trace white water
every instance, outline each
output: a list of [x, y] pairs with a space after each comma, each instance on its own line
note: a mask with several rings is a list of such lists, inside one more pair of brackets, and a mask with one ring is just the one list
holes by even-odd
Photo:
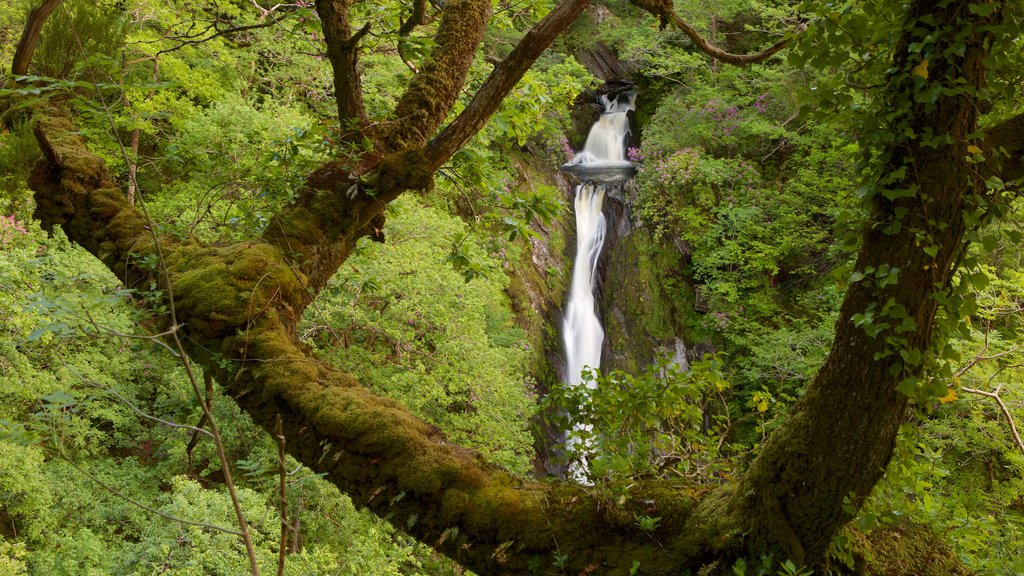
[[[593, 292], [596, 281], [597, 262], [604, 242], [606, 224], [602, 208], [607, 185], [593, 182], [585, 182], [577, 187], [575, 201], [577, 237], [577, 248], [570, 290], [563, 320], [563, 335], [566, 353], [566, 381], [576, 386], [582, 382], [581, 374], [586, 366], [596, 373], [600, 367], [600, 359], [604, 333], [597, 315]], [[591, 128], [583, 151], [576, 155], [572, 163], [594, 165], [620, 164], [629, 165], [625, 156], [625, 139], [629, 130], [628, 111], [633, 109], [633, 96], [624, 103], [601, 96], [605, 111]], [[592, 380], [587, 386], [592, 388], [596, 385]]]
[[[603, 329], [597, 315], [593, 291], [596, 279], [596, 266], [603, 244], [606, 228], [605, 216], [601, 213], [605, 194], [605, 185], [586, 183], [577, 187], [575, 204], [577, 236], [577, 250], [568, 300], [563, 321], [563, 334], [566, 353], [566, 378], [568, 383], [575, 385], [582, 383], [581, 375], [585, 366], [596, 371], [600, 366], [601, 349], [604, 337]], [[596, 384], [590, 381], [587, 386], [592, 387]]]
[[618, 112], [616, 103], [612, 103], [592, 127], [585, 144], [583, 153], [589, 153], [599, 162], [626, 162], [625, 149], [625, 138], [629, 131], [629, 121], [626, 113], [627, 109]]

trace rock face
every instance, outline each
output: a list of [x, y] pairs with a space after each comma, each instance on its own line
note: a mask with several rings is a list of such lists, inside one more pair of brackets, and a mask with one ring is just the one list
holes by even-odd
[[666, 245], [657, 241], [644, 229], [634, 227], [630, 219], [628, 202], [625, 198], [612, 196], [606, 204], [606, 217], [609, 223], [604, 255], [599, 266], [599, 287], [598, 302], [606, 336], [601, 362], [606, 370], [618, 369], [636, 374], [652, 362], [659, 353], [664, 353], [680, 362], [690, 360], [697, 348], [690, 346], [683, 357], [676, 342], [690, 343], [690, 322], [694, 321], [694, 293], [685, 276], [686, 258], [674, 245]]
[[613, 83], [627, 77], [628, 73], [626, 67], [609, 47], [601, 42], [596, 42], [592, 46], [576, 51], [575, 58], [582, 64], [596, 77], [608, 83]]

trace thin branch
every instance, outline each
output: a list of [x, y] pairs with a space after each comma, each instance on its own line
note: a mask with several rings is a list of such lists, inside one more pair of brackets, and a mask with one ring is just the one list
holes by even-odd
[[290, 525], [288, 521], [287, 486], [288, 473], [286, 466], [285, 439], [281, 416], [279, 412], [276, 416], [276, 423], [274, 435], [278, 452], [279, 500], [280, 520], [281, 526], [278, 559], [278, 576], [285, 576], [285, 563]]
[[1024, 456], [1024, 443], [1018, 431], [1012, 414], [1002, 399], [998, 390], [991, 392], [961, 385], [960, 388], [965, 392], [993, 399], [998, 405], [1008, 423], [1012, 435], [1017, 447]]
[[[631, 3], [658, 17], [663, 29], [669, 22], [685, 33], [700, 50], [718, 60], [735, 65], [744, 65], [762, 62], [766, 60], [783, 49], [791, 40], [793, 36], [787, 36], [761, 52], [750, 54], [733, 54], [713, 45], [706, 39], [692, 26], [674, 12], [672, 0], [630, 0]], [[798, 33], [804, 31], [802, 26], [795, 31]]]
[[279, 3], [269, 8], [264, 8], [255, 0], [250, 0], [251, 4], [260, 11], [259, 21], [263, 21], [271, 14], [281, 8], [298, 8], [303, 6], [297, 3]]
[[243, 536], [240, 532], [230, 529], [212, 524], [187, 520], [160, 511], [150, 507], [128, 496], [100, 480], [73, 462], [68, 457], [61, 455], [62, 459], [79, 472], [111, 494], [128, 502], [142, 509], [171, 521], [178, 522], [183, 524], [206, 528], [238, 536]]
[[251, 30], [266, 28], [278, 24], [288, 17], [289, 13], [284, 13], [268, 21], [262, 21], [257, 24], [230, 27], [226, 28], [218, 28], [218, 21], [212, 21], [208, 27], [197, 33], [190, 32], [180, 36], [170, 36], [166, 39], [177, 42], [175, 46], [157, 51], [154, 56], [170, 53], [181, 49], [187, 46], [202, 44], [222, 36], [227, 36]]
[[146, 335], [126, 333], [99, 325], [87, 312], [85, 318], [96, 332], [93, 334], [123, 339], [144, 340], [155, 344], [163, 348], [176, 358], [178, 357], [178, 352], [161, 339], [172, 335], [173, 329], [152, 335]]
[[[992, 392], [966, 386], [960, 383], [960, 389], [968, 393], [982, 396], [995, 400], [1007, 421], [1012, 435], [1019, 449], [1024, 455], [1024, 444], [1017, 429], [1012, 415], [1000, 396], [1001, 386], [996, 387]], [[1019, 352], [1024, 346], [1019, 346], [996, 354], [986, 355], [989, 348], [989, 326], [986, 327], [982, 349], [968, 362], [954, 373], [953, 377], [956, 382], [972, 368], [982, 361], [996, 359]], [[1004, 366], [998, 369], [988, 380], [988, 384], [1001, 372], [1008, 367]]]
[[426, 23], [426, 0], [414, 0], [413, 9], [408, 19], [402, 23], [398, 31], [398, 35], [402, 37], [407, 37], [418, 26]]
[[114, 396], [129, 407], [134, 412], [141, 417], [173, 429], [180, 429], [192, 431], [194, 436], [200, 433], [213, 436], [206, 430], [185, 424], [181, 424], [154, 416], [142, 410], [124, 396], [112, 388], [94, 381], [90, 379], [65, 362], [63, 358], [60, 358], [62, 365], [73, 374], [85, 383], [106, 393]]
[[[189, 474], [192, 474], [194, 470], [193, 452], [198, 443], [199, 435], [197, 432], [193, 432], [185, 448]], [[204, 373], [204, 381], [207, 392], [205, 399], [200, 399], [209, 405], [210, 410], [212, 413], [212, 377], [208, 373]], [[208, 422], [208, 415], [206, 410], [203, 410], [195, 429], [200, 430], [212, 438], [213, 434], [203, 428]]]
[[[243, 540], [253, 576], [259, 576], [259, 571], [255, 551], [250, 532], [238, 498], [220, 433], [209, 402], [205, 400], [199, 389], [195, 374], [178, 332], [180, 325], [178, 321], [171, 277], [166, 261], [155, 223], [150, 216], [136, 181], [135, 186], [138, 192], [137, 203], [148, 224], [148, 229], [152, 238], [159, 265], [159, 270], [163, 277], [168, 309], [168, 314], [171, 324], [169, 332], [180, 361], [185, 370], [196, 397], [200, 402], [207, 417], [210, 429], [221, 465], [224, 478], [240, 529], [239, 534]], [[96, 93], [116, 139], [123, 159], [126, 163], [130, 163], [130, 157], [114, 121], [114, 117], [102, 91], [97, 86]], [[68, 25], [82, 58], [88, 57], [69, 13], [64, 10]]]

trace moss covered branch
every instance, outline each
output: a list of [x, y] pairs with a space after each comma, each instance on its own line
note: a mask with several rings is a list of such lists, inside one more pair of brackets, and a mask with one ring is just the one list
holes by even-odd
[[[294, 329], [303, 309], [343, 262], [363, 235], [379, 237], [384, 206], [405, 190], [429, 187], [435, 165], [485, 118], [497, 95], [484, 96], [464, 122], [471, 128], [426, 144], [455, 104], [490, 13], [491, 0], [451, 0], [446, 4], [433, 57], [402, 99], [380, 155], [364, 170], [352, 170], [338, 160], [310, 174], [297, 202], [273, 218], [262, 240], [212, 246], [190, 238], [161, 238], [166, 274], [157, 280], [173, 288], [179, 323], [187, 334], [188, 354], [218, 378], [238, 404], [271, 434], [280, 420], [290, 453], [382, 517], [479, 573], [672, 574], [713, 565], [726, 570], [734, 557], [766, 554], [814, 563], [824, 557], [831, 540], [866, 497], [886, 467], [907, 402], [898, 385], [921, 374], [922, 364], [904, 359], [933, 346], [938, 291], [948, 288], [965, 245], [965, 213], [987, 189], [967, 151], [977, 132], [985, 63], [992, 22], [965, 19], [978, 0], [912, 2], [904, 45], [921, 30], [936, 37], [935, 52], [951, 56], [931, 63], [929, 81], [975, 87], [944, 93], [929, 107], [901, 106], [922, 84], [912, 73], [892, 74], [882, 105], [904, 116], [890, 118], [906, 127], [878, 147], [883, 174], [903, 174], [891, 187], [906, 194], [875, 193], [871, 226], [865, 230], [856, 270], [899, 270], [899, 279], [884, 283], [853, 282], [843, 301], [832, 352], [805, 394], [737, 483], [702, 495], [679, 483], [660, 481], [594, 489], [569, 484], [526, 482], [488, 463], [473, 451], [449, 443], [438, 430], [416, 418], [398, 403], [372, 394], [353, 377], [318, 359], [297, 337]], [[144, 265], [156, 252], [150, 222], [126, 200], [104, 163], [87, 149], [73, 124], [56, 108], [39, 109], [35, 132], [46, 159], [32, 173], [38, 216], [47, 230], [60, 225], [71, 239], [93, 253], [131, 287], [153, 281], [152, 267]], [[508, 93], [515, 74], [539, 51], [526, 45], [495, 84], [493, 95]], [[870, 336], [855, 318], [872, 307], [889, 306], [892, 321]], [[1013, 142], [1015, 120], [990, 132], [990, 142]], [[585, 3], [571, 0], [559, 5], [559, 26]], [[912, 70], [908, 50], [897, 50], [893, 70]], [[636, 516], [660, 517], [659, 525], [646, 531], [635, 524]], [[966, 48], [959, 53], [948, 30], [965, 30]], [[939, 145], [912, 135], [927, 133], [942, 137]], [[922, 236], [934, 244], [927, 251], [918, 244]]]
[[[695, 502], [689, 492], [669, 482], [640, 483], [623, 488], [621, 501], [602, 492], [575, 485], [523, 481], [484, 461], [479, 454], [448, 442], [436, 428], [416, 418], [397, 402], [374, 395], [350, 376], [323, 362], [298, 340], [294, 327], [308, 296], [306, 282], [281, 250], [267, 242], [245, 242], [222, 246], [161, 237], [167, 280], [173, 286], [179, 323], [183, 326], [188, 354], [216, 377], [244, 410], [265, 429], [273, 433], [280, 418], [290, 454], [317, 472], [321, 472], [357, 502], [469, 567], [486, 574], [520, 574], [561, 567], [574, 573], [628, 574], [636, 562], [645, 567], [644, 573], [667, 574], [701, 556], [703, 541], [691, 515]], [[103, 162], [86, 148], [71, 122], [51, 108], [38, 116], [36, 134], [47, 159], [36, 168], [31, 185], [36, 191], [37, 215], [48, 230], [61, 225], [71, 239], [93, 253], [120, 277], [137, 280], [151, 276], [140, 264], [155, 251], [146, 219], [115, 187]], [[634, 522], [639, 514], [661, 517], [657, 531], [643, 531]]]
[[435, 40], [435, 45], [422, 71], [414, 77], [395, 108], [395, 120], [381, 139], [382, 151], [387, 152], [413, 147], [422, 147], [446, 119], [456, 102], [462, 90], [471, 65], [491, 15], [491, 0], [449, 0], [444, 7]]

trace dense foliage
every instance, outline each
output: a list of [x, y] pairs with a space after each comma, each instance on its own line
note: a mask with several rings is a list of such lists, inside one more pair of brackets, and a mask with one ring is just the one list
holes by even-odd
[[[676, 10], [728, 48], [741, 52], [789, 27], [797, 11], [822, 24], [783, 56], [742, 69], [712, 64], [680, 34], [639, 19], [637, 9], [616, 1], [596, 8], [526, 75], [485, 128], [439, 171], [433, 191], [390, 204], [381, 244], [364, 239], [302, 318], [301, 336], [320, 358], [357, 375], [372, 391], [396, 399], [458, 443], [524, 477], [543, 467], [535, 448], [551, 449], [537, 429], [589, 426], [562, 463], [589, 467], [593, 487], [613, 508], [635, 479], [677, 477], [698, 494], [739, 475], [820, 367], [832, 342], [841, 297], [849, 284], [897, 282], [898, 271], [853, 269], [859, 229], [873, 194], [863, 177], [882, 162], [873, 151], [884, 128], [863, 121], [884, 111], [866, 108], [866, 86], [882, 81], [888, 56], [878, 46], [895, 17], [888, 3], [858, 2], [829, 13], [785, 2], [736, 0], [716, 3], [676, 2]], [[27, 121], [0, 134], [0, 537], [0, 574], [240, 574], [250, 570], [227, 486], [236, 484], [261, 571], [275, 571], [284, 508], [288, 574], [449, 574], [464, 570], [354, 505], [319, 475], [278, 453], [278, 446], [213, 384], [196, 397], [200, 379], [152, 336], [164, 328], [143, 305], [166, 296], [157, 285], [133, 291], [59, 232], [49, 237], [32, 221], [33, 203], [25, 182], [39, 152]], [[368, 146], [332, 122], [335, 106], [318, 17], [305, 1], [270, 10], [243, 2], [75, 2], [54, 13], [30, 71], [37, 88], [0, 94], [71, 101], [82, 133], [163, 232], [222, 244], [260, 234], [275, 211], [291, 203], [308, 172], [333, 154], [356, 156]], [[957, 557], [980, 575], [1024, 573], [1024, 446], [1012, 425], [1024, 415], [1020, 199], [1007, 195], [976, 236], [958, 281], [958, 316], [941, 319], [950, 341], [906, 392], [917, 399], [885, 478], [849, 529], [833, 538], [827, 565], [838, 573], [860, 567], [872, 531], [914, 523], [947, 537]], [[574, 134], [567, 110], [596, 81], [578, 60], [599, 41], [613, 47], [642, 91], [638, 113], [641, 145], [628, 151], [640, 170], [628, 199], [635, 231], [621, 240], [643, 255], [637, 277], [663, 279], [665, 286], [636, 316], [666, 345], [680, 337], [697, 350], [684, 370], [663, 358], [636, 371], [593, 375], [598, 391], [560, 387], [549, 360], [558, 343], [554, 316], [572, 266], [560, 257], [571, 212], [553, 173]], [[381, 124], [432, 48], [434, 25], [429, 19], [405, 33], [413, 2], [357, 3], [356, 25], [373, 24], [361, 64], [368, 119]], [[495, 2], [497, 10], [467, 84], [475, 89], [524, 29], [550, 10], [551, 2]], [[993, 86], [1002, 119], [1018, 113], [1020, 38], [1002, 47]], [[0, 7], [0, 58], [10, 62], [29, 3]], [[749, 558], [727, 568], [738, 574], [799, 572], [786, 558]], [[212, 405], [233, 483], [223, 473], [217, 446], [204, 435], [203, 398]], [[652, 534], [662, 519], [655, 513], [633, 515], [633, 528]], [[887, 318], [860, 317], [868, 334]], [[908, 364], [927, 361], [901, 349]], [[818, 34], [835, 42], [822, 50]]]

